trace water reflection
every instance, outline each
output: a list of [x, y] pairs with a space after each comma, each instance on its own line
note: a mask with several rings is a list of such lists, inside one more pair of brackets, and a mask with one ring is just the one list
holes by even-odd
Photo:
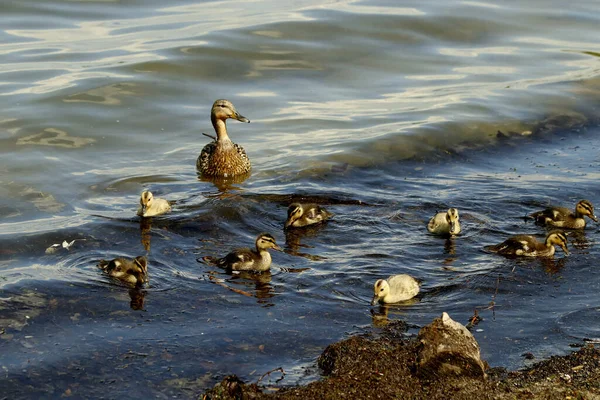
[[[225, 279], [218, 277], [224, 273], [218, 271], [209, 271], [209, 281], [235, 293], [248, 297], [254, 297], [258, 299], [257, 303], [267, 306], [272, 306], [275, 304], [268, 300], [276, 296], [272, 284], [271, 286], [272, 275], [271, 271], [258, 272], [246, 271], [242, 271], [231, 274], [229, 279]], [[239, 287], [234, 287], [234, 285]]]
[[142, 218], [141, 217], [140, 222], [141, 242], [146, 252], [149, 252], [151, 247], [151, 233], [150, 235], [151, 227], [151, 218]]
[[246, 174], [242, 174], [231, 177], [223, 178], [225, 177], [220, 177], [202, 176], [200, 172], [197, 172], [198, 180], [204, 182], [209, 182], [213, 184], [218, 189], [220, 193], [226, 193], [233, 190], [238, 191], [242, 190], [241, 186], [236, 186], [236, 184], [242, 183], [251, 176], [251, 171]]
[[133, 288], [129, 290], [130, 301], [130, 305], [131, 309], [136, 310], [143, 310], [144, 308], [146, 291], [138, 288]]
[[325, 260], [327, 257], [306, 253], [300, 251], [300, 248], [312, 248], [312, 246], [300, 243], [303, 238], [311, 238], [317, 236], [320, 231], [324, 229], [328, 222], [325, 221], [322, 223], [301, 228], [289, 229], [285, 231], [286, 241], [286, 246], [284, 250], [285, 253], [292, 255], [306, 258], [313, 261]]
[[[415, 297], [398, 303], [392, 304], [379, 304], [376, 311], [375, 307], [370, 309], [372, 321], [372, 325], [379, 328], [387, 326], [390, 323], [394, 321], [399, 320], [400, 314], [404, 319], [404, 314], [406, 314], [403, 309], [416, 304], [420, 303], [420, 297]], [[390, 312], [393, 317], [399, 317], [397, 318], [390, 318]]]

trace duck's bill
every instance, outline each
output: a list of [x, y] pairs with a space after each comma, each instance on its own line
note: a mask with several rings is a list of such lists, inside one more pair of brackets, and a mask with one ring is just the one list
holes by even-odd
[[565, 247], [562, 247], [562, 249], [567, 256], [571, 254], [570, 253], [569, 250]]
[[598, 222], [598, 218], [593, 214], [591, 214], [590, 217], [594, 222]]
[[379, 297], [376, 295], [375, 295], [372, 300], [371, 303], [372, 307], [373, 306], [377, 305], [379, 301]]
[[278, 251], [282, 251], [283, 253], [283, 250], [280, 246], [276, 245], [274, 245], [273, 249]]
[[241, 115], [236, 113], [234, 116], [235, 119], [241, 122], [250, 123], [250, 120], [245, 117]]
[[455, 222], [452, 222], [450, 228], [450, 235], [451, 233], [453, 235], [457, 233], [457, 229], [456, 224]]

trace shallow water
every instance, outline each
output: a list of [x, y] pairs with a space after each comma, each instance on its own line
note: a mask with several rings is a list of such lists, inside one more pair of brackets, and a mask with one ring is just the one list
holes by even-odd
[[[545, 260], [508, 260], [481, 250], [517, 232], [544, 236], [545, 230], [521, 218], [552, 203], [572, 207], [581, 197], [600, 204], [599, 45], [595, 39], [600, 16], [595, 1], [558, 2], [548, 1], [471, 2], [467, 1], [363, 2], [187, 2], [88, 2], [31, 1], [3, 6], [0, 74], [1, 212], [0, 287], [0, 359], [2, 387], [9, 398], [70, 394], [91, 397], [193, 396], [230, 372], [254, 382], [265, 372], [281, 366], [287, 373], [282, 385], [317, 379], [314, 361], [326, 345], [350, 334], [377, 328], [388, 319], [403, 319], [417, 328], [445, 312], [465, 324], [477, 309], [483, 320], [473, 331], [489, 364], [518, 368], [527, 364], [521, 354], [531, 351], [538, 359], [569, 351], [569, 344], [600, 339], [597, 262], [600, 225], [590, 222], [585, 232], [569, 234], [571, 256]], [[224, 188], [197, 179], [194, 162], [212, 129], [208, 113], [216, 98], [229, 98], [251, 124], [228, 123], [231, 138], [244, 146], [254, 165], [248, 180]], [[271, 232], [286, 252], [274, 252], [271, 274], [231, 276], [196, 259], [222, 255], [234, 247], [250, 246], [259, 232]], [[415, 302], [382, 309], [368, 307], [374, 280], [396, 273], [409, 273], [423, 280], [422, 296]], [[104, 277], [96, 266], [99, 259], [144, 254], [149, 256], [150, 285], [144, 290], [133, 291]], [[288, 203], [300, 199], [320, 202], [336, 215], [328, 224], [286, 236], [282, 229]], [[451, 241], [428, 234], [424, 225], [434, 213], [452, 206], [460, 210], [464, 233]], [[172, 214], [141, 223], [135, 215], [139, 195], [145, 188], [174, 202]], [[75, 239], [73, 246], [47, 254], [47, 247]]]

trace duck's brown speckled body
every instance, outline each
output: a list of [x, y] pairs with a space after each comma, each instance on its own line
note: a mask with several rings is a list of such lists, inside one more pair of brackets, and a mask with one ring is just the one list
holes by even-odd
[[574, 213], [573, 211], [563, 207], [552, 207], [532, 214], [531, 217], [535, 219], [537, 223], [561, 228], [574, 229], [581, 229], [585, 228], [586, 224], [584, 217], [586, 216], [598, 223], [598, 218], [594, 215], [594, 206], [587, 200], [580, 200], [576, 205]]
[[256, 249], [246, 248], [237, 249], [231, 252], [224, 257], [215, 261], [217, 265], [230, 271], [253, 271], [260, 272], [269, 270], [272, 260], [268, 251], [269, 247], [280, 251], [282, 249], [276, 244], [275, 239], [271, 234], [263, 233], [256, 238]]
[[513, 236], [501, 243], [496, 245], [486, 247], [487, 250], [507, 256], [545, 257], [552, 257], [555, 252], [555, 245], [560, 246], [566, 255], [569, 255], [567, 244], [567, 239], [564, 233], [560, 232], [550, 232], [547, 236], [544, 242], [539, 242], [533, 236], [527, 235], [519, 235]]
[[310, 204], [292, 203], [288, 208], [288, 216], [284, 226], [285, 229], [292, 228], [298, 228], [320, 223], [333, 216], [332, 214], [317, 204]]
[[147, 258], [143, 256], [139, 256], [130, 261], [120, 257], [109, 261], [101, 260], [97, 266], [110, 276], [120, 280], [133, 286], [139, 286], [147, 282], [148, 282], [147, 263]]
[[211, 120], [217, 136], [213, 141], [205, 146], [197, 160], [197, 168], [203, 177], [214, 178], [231, 178], [237, 176], [249, 174], [251, 169], [251, 163], [244, 149], [239, 145], [232, 142], [227, 134], [226, 121], [229, 118], [235, 119], [242, 122], [250, 122], [249, 120], [238, 113], [232, 103], [227, 100], [222, 99], [214, 102], [211, 112]]

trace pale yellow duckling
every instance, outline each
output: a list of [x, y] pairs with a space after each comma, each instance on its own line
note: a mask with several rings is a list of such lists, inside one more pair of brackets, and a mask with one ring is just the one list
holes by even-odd
[[418, 280], [406, 274], [392, 275], [387, 280], [381, 279], [377, 280], [374, 286], [374, 295], [371, 304], [374, 305], [378, 303], [395, 303], [411, 299], [417, 295], [420, 289]]
[[151, 217], [160, 215], [171, 211], [171, 207], [168, 201], [164, 199], [160, 198], [154, 198], [153, 194], [149, 191], [145, 191], [141, 193], [140, 203], [140, 207], [138, 208], [137, 215], [144, 217]]
[[586, 221], [583, 217], [587, 216], [595, 222], [599, 222], [597, 218], [594, 214], [594, 206], [587, 200], [580, 200], [576, 205], [575, 212], [563, 207], [551, 207], [542, 211], [536, 212], [530, 215], [540, 224], [570, 229], [583, 229], [586, 225]]
[[434, 234], [443, 235], [458, 235], [461, 231], [461, 227], [459, 221], [459, 216], [457, 208], [451, 208], [446, 212], [442, 212], [438, 213], [433, 217], [430, 220], [427, 226], [428, 231]]
[[147, 263], [147, 258], [143, 256], [139, 256], [130, 261], [124, 258], [116, 258], [110, 261], [100, 260], [98, 267], [100, 268], [110, 276], [132, 285], [138, 286], [148, 282]]
[[251, 121], [238, 113], [232, 103], [227, 100], [221, 99], [215, 101], [212, 107], [211, 114], [211, 121], [217, 135], [213, 142], [205, 145], [199, 157], [198, 157], [196, 166], [202, 176], [206, 177], [221, 178], [229, 178], [240, 175], [248, 174], [251, 169], [251, 164], [244, 149], [231, 141], [228, 135], [226, 125], [226, 120], [230, 118], [249, 123]]
[[283, 229], [303, 227], [319, 223], [329, 218], [334, 215], [323, 208], [316, 204], [308, 204], [292, 203], [288, 208], [287, 212], [288, 216]]
[[217, 260], [216, 264], [221, 267], [231, 271], [255, 271], [260, 272], [269, 270], [272, 260], [271, 256], [267, 249], [272, 248], [281, 251], [281, 248], [277, 245], [274, 237], [267, 233], [263, 233], [257, 236], [255, 244], [257, 249], [243, 248], [234, 250], [224, 257]]
[[508, 256], [544, 257], [552, 257], [555, 253], [555, 245], [560, 246], [566, 255], [569, 255], [567, 244], [567, 239], [565, 234], [561, 232], [550, 232], [543, 243], [536, 240], [535, 237], [528, 235], [518, 235], [511, 237], [499, 244], [485, 247], [487, 250]]

